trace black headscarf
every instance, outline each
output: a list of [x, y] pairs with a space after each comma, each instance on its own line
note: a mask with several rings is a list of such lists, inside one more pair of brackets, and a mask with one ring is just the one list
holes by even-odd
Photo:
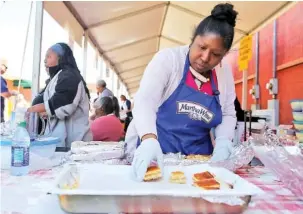
[[90, 94], [85, 81], [80, 73], [80, 72], [77, 66], [73, 53], [71, 49], [67, 44], [63, 43], [56, 43], [56, 44], [50, 47], [50, 49], [56, 53], [59, 57], [59, 62], [57, 66], [49, 67], [49, 72], [50, 78], [51, 78], [56, 75], [56, 73], [60, 71], [62, 68], [62, 70], [66, 70], [70, 72], [76, 72], [74, 73], [80, 77], [84, 85], [86, 93], [87, 93], [89, 100], [90, 98]]

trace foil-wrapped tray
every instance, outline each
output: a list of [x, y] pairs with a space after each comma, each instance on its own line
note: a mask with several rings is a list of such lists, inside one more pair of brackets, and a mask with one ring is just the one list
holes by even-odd
[[165, 154], [164, 157], [164, 165], [169, 166], [180, 165], [187, 166], [192, 165], [209, 164], [213, 166], [222, 167], [223, 167], [231, 171], [235, 171], [240, 168], [244, 166], [249, 164], [252, 160], [254, 156], [254, 152], [250, 141], [246, 141], [248, 142], [243, 142], [239, 144], [234, 144], [232, 147], [232, 151], [230, 156], [227, 160], [216, 162], [211, 162], [211, 156], [202, 156], [196, 159], [194, 158], [190, 158], [187, 156], [183, 155], [180, 153], [172, 154], [174, 153]]
[[125, 143], [121, 141], [122, 142], [109, 142], [93, 141], [89, 142], [77, 141], [72, 143], [71, 147], [71, 151], [70, 160], [75, 161], [102, 161], [114, 159], [119, 159], [123, 158], [125, 149]]

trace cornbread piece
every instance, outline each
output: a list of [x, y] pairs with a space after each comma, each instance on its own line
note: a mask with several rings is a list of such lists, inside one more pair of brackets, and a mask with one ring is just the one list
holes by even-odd
[[218, 182], [214, 179], [204, 179], [206, 180], [198, 181], [194, 182], [193, 185], [193, 186], [206, 190], [216, 190], [220, 189], [220, 183]]
[[209, 179], [214, 179], [214, 177], [210, 172], [206, 171], [205, 172], [199, 173], [194, 174], [193, 176], [193, 180], [194, 182], [199, 181], [201, 181]]
[[191, 160], [204, 161], [208, 161], [211, 157], [211, 155], [190, 155], [186, 156], [186, 159]]
[[183, 172], [181, 171], [174, 171], [176, 172], [172, 172], [170, 176], [170, 180], [169, 180], [171, 183], [184, 184], [186, 183], [186, 178]]
[[144, 177], [144, 181], [150, 181], [157, 180], [161, 178], [161, 171], [159, 167], [157, 166], [151, 166], [147, 168], [147, 171]]
[[60, 187], [63, 189], [69, 190], [76, 189], [79, 187], [79, 183], [80, 182], [76, 181], [72, 184], [65, 184]]

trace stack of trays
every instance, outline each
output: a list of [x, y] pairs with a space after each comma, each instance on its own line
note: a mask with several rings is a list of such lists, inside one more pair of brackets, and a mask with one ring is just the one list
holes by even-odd
[[293, 117], [294, 119], [293, 123], [296, 130], [296, 135], [300, 143], [303, 143], [303, 99], [298, 99], [294, 100], [291, 100], [290, 102], [292, 110]]

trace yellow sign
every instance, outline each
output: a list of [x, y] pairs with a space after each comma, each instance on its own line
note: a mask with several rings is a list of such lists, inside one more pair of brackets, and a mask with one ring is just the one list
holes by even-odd
[[248, 35], [244, 37], [243, 37], [240, 42], [240, 50], [241, 48], [246, 46], [251, 48], [252, 46], [252, 35]]
[[248, 61], [241, 61], [243, 62], [238, 62], [238, 67], [240, 71], [247, 70], [248, 68]]
[[239, 61], [242, 60], [250, 60], [252, 57], [252, 49], [250, 48], [245, 48], [247, 47], [240, 49], [239, 50]]
[[252, 57], [252, 35], [247, 35], [249, 36], [245, 36], [242, 40], [241, 38], [239, 50], [238, 64], [239, 70], [246, 70], [248, 67], [248, 63], [249, 61]]

